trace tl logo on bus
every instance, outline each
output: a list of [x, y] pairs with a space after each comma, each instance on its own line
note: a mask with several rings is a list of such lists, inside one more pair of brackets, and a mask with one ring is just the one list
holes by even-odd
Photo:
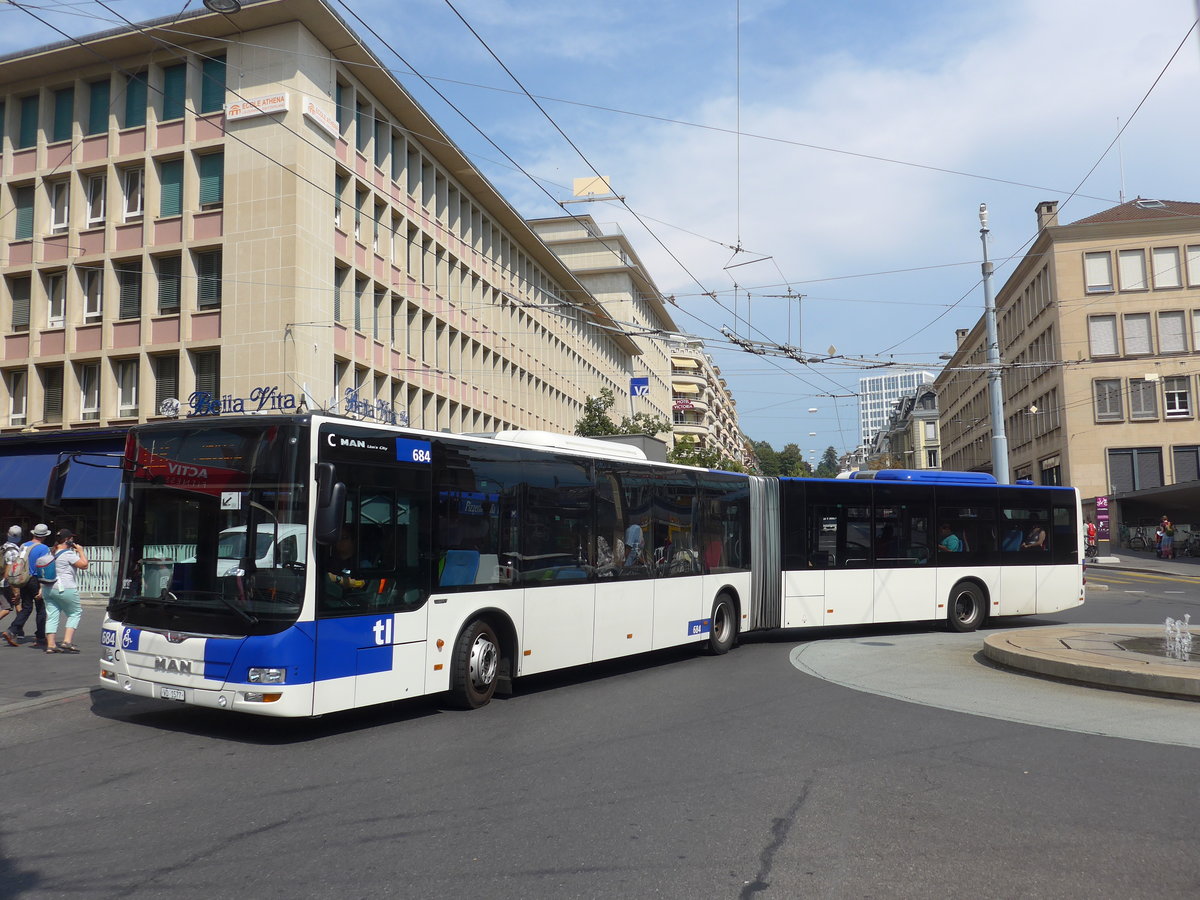
[[394, 623], [393, 619], [389, 618], [384, 620], [376, 620], [372, 627], [376, 646], [385, 646], [393, 643], [394, 631]]

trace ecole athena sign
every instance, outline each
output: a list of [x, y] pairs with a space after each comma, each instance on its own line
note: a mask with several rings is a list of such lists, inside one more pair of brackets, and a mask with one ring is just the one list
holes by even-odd
[[288, 92], [280, 92], [256, 98], [249, 98], [233, 103], [225, 104], [224, 110], [227, 121], [249, 118], [272, 113], [288, 111]]

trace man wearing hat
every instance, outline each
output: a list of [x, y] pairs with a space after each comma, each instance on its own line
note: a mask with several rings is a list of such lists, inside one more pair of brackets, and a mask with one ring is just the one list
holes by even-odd
[[[31, 613], [35, 613], [35, 633], [34, 648], [46, 649], [46, 608], [38, 578], [32, 576], [20, 589], [20, 602], [22, 607], [5, 639], [10, 643], [24, 637], [24, 627]], [[41, 558], [51, 552], [45, 543], [52, 533], [45, 523], [38, 523], [31, 532], [32, 539], [21, 545], [22, 548], [29, 547], [28, 560], [30, 571], [34, 573], [39, 562], [46, 562]]]
[[[19, 585], [9, 585], [6, 577], [0, 580], [0, 621], [14, 611], [19, 614], [21, 610], [20, 592]], [[20, 526], [14, 525], [9, 528], [6, 541], [0, 549], [3, 559], [4, 572], [7, 573], [8, 567], [19, 555], [22, 533]], [[5, 631], [0, 634], [6, 642], [13, 646], [17, 646], [17, 641], [11, 633]]]

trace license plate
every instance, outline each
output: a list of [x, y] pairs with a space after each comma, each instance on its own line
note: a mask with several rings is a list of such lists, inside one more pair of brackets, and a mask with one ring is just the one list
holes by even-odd
[[160, 687], [160, 697], [164, 699], [180, 701], [185, 701], [186, 697], [185, 690], [183, 689], [168, 687]]

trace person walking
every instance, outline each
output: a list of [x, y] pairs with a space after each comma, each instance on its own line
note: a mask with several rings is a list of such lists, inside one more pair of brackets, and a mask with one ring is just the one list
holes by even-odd
[[1173, 544], [1175, 531], [1173, 523], [1169, 520], [1168, 516], [1164, 515], [1161, 521], [1160, 527], [1162, 534], [1160, 545], [1160, 557], [1164, 559], [1169, 559], [1173, 558]]
[[[11, 644], [25, 637], [24, 628], [31, 614], [35, 616], [35, 631], [33, 648], [43, 650], [46, 646], [46, 608], [38, 577], [29, 577], [27, 581], [20, 586], [20, 600], [21, 610], [14, 620], [12, 627], [6, 634], [5, 640]], [[31, 532], [31, 540], [20, 545], [25, 554], [29, 572], [33, 573], [42, 556], [50, 552], [45, 542], [52, 532], [46, 524], [38, 523]]]
[[1089, 516], [1086, 521], [1085, 538], [1085, 556], [1095, 561], [1098, 557], [1097, 544], [1097, 526]]
[[[21, 598], [19, 585], [9, 583], [7, 576], [10, 566], [19, 557], [22, 532], [20, 526], [14, 525], [9, 528], [6, 541], [0, 549], [3, 560], [3, 578], [0, 578], [0, 622], [12, 612], [19, 615], [21, 608]], [[11, 646], [19, 645], [16, 639], [9, 631], [2, 631], [0, 635]]]
[[[48, 612], [46, 626], [46, 653], [79, 653], [73, 639], [76, 629], [81, 619], [82, 609], [75, 572], [87, 569], [89, 562], [84, 549], [76, 544], [73, 532], [65, 528], [59, 530], [49, 560], [43, 555], [43, 567], [39, 572]], [[60, 616], [66, 617], [62, 643], [58, 643], [57, 638]]]

